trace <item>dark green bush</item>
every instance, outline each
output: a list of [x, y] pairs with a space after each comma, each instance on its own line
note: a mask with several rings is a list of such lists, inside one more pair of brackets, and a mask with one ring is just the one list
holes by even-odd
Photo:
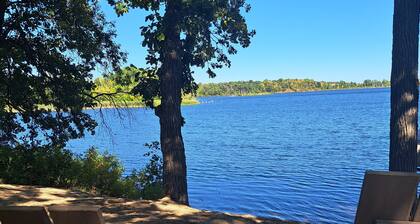
[[74, 157], [73, 153], [66, 149], [50, 148], [44, 147], [27, 149], [27, 148], [18, 146], [14, 148], [0, 147], [0, 179], [7, 183], [49, 186], [60, 187], [71, 187], [76, 185], [77, 181], [77, 177], [80, 172], [80, 161]]
[[163, 197], [163, 164], [162, 159], [159, 155], [160, 150], [158, 142], [153, 142], [149, 144], [144, 145], [150, 149], [144, 156], [150, 157], [148, 164], [140, 171], [134, 170], [126, 179], [130, 186], [134, 186], [140, 194], [142, 199], [149, 199], [154, 200]]
[[96, 149], [92, 148], [87, 151], [83, 157], [79, 158], [81, 165], [81, 169], [80, 176], [77, 178], [79, 186], [85, 189], [93, 190], [101, 194], [113, 196], [121, 196], [119, 191], [123, 190], [121, 188], [123, 179], [122, 175], [124, 171], [124, 168], [115, 156], [113, 156], [106, 152], [101, 155]]
[[123, 177], [124, 169], [118, 158], [106, 152], [101, 154], [94, 148], [89, 149], [84, 155], [77, 155], [66, 149], [41, 147], [28, 149], [20, 146], [12, 148], [4, 147], [0, 147], [0, 179], [5, 183], [15, 184], [34, 185], [53, 187], [77, 188], [89, 191], [93, 191], [105, 195], [137, 199], [141, 198], [146, 199], [157, 199], [162, 197], [162, 162], [160, 156], [158, 156], [159, 146], [157, 142], [145, 145], [151, 150], [144, 155], [150, 157], [150, 161], [144, 168], [139, 171], [135, 170], [127, 177]]

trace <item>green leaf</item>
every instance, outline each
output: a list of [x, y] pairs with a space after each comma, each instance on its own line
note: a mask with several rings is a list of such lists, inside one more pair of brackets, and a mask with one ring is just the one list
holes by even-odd
[[128, 12], [128, 8], [126, 4], [122, 2], [119, 2], [115, 4], [115, 10], [118, 15], [121, 15]]
[[156, 38], [157, 38], [158, 41], [164, 41], [165, 39], [165, 35], [163, 33], [159, 33]]

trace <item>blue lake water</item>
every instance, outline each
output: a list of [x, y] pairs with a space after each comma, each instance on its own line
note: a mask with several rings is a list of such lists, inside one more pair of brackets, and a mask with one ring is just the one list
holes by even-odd
[[[352, 90], [278, 94], [274, 95], [246, 97], [209, 97], [201, 98], [202, 104], [182, 107], [186, 123], [183, 129], [187, 158], [189, 193], [191, 206], [202, 209], [238, 213], [246, 213], [261, 216], [318, 223], [353, 223], [364, 172], [367, 169], [386, 170], [388, 166], [389, 126], [389, 89], [359, 89]], [[142, 144], [160, 139], [158, 121], [152, 110], [141, 109], [137, 108], [124, 111], [122, 121], [114, 109], [104, 109], [104, 117], [108, 127], [100, 125], [95, 136], [88, 136], [83, 139], [71, 141], [68, 147], [77, 152], [83, 152], [90, 146], [95, 146], [102, 150], [106, 149], [120, 158], [127, 170], [144, 167], [146, 160], [143, 156], [146, 149]], [[100, 117], [97, 112], [90, 111], [96, 117]]]

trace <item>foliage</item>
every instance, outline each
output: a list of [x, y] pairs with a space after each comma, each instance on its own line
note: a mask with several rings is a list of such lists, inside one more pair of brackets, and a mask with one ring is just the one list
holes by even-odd
[[201, 84], [199, 85], [198, 94], [200, 96], [232, 95], [242, 96], [240, 95], [253, 95], [273, 93], [306, 91], [325, 90], [345, 89], [354, 88], [388, 87], [390, 86], [390, 82], [386, 80], [381, 81], [373, 80], [366, 80], [362, 83], [348, 82], [343, 81], [335, 82], [315, 81], [311, 79], [279, 79], [277, 80], [251, 81], [242, 81], [222, 83], [215, 83]]
[[99, 193], [112, 196], [118, 196], [119, 192], [118, 192], [121, 188], [121, 177], [124, 171], [122, 166], [116, 157], [113, 156], [106, 152], [104, 154], [100, 154], [98, 151], [93, 148], [90, 148], [81, 159], [81, 171], [78, 177], [78, 185], [84, 189], [91, 189]]
[[[158, 0], [154, 1], [142, 0], [107, 0], [114, 7], [118, 15], [122, 15], [128, 12], [130, 8], [139, 8], [151, 12], [145, 19], [148, 25], [140, 27], [141, 33], [144, 38], [142, 45], [148, 48], [148, 54], [145, 59], [150, 68], [141, 70], [146, 74], [137, 80], [137, 85], [131, 92], [143, 96], [142, 100], [147, 106], [155, 108], [154, 100], [161, 97], [161, 90], [162, 67], [165, 57], [175, 48], [177, 52], [177, 56], [181, 57], [182, 65], [180, 76], [179, 86], [185, 94], [194, 93], [197, 89], [197, 85], [194, 81], [192, 67], [206, 68], [210, 77], [216, 76], [214, 70], [231, 65], [228, 55], [237, 53], [237, 46], [248, 47], [250, 43], [250, 39], [256, 31], [249, 31], [245, 19], [240, 13], [250, 11], [250, 5], [245, 3], [245, 0], [216, 0], [200, 0], [196, 1], [188, 0]], [[169, 33], [173, 28], [180, 35], [172, 40]]]
[[144, 156], [151, 158], [149, 162], [141, 171], [134, 170], [131, 175], [127, 176], [127, 181], [133, 182], [137, 189], [141, 192], [142, 198], [147, 199], [155, 199], [163, 197], [163, 162], [161, 156], [159, 156], [160, 150], [159, 146], [159, 142], [152, 142], [152, 143], [144, 145], [150, 149]]
[[106, 152], [101, 154], [94, 148], [89, 149], [84, 155], [76, 155], [66, 149], [47, 147], [27, 148], [20, 146], [14, 148], [4, 147], [0, 147], [0, 180], [6, 183], [15, 184], [36, 185], [54, 187], [78, 188], [83, 190], [92, 191], [100, 194], [118, 197], [152, 199], [159, 199], [162, 195], [162, 162], [160, 157], [156, 153], [159, 147], [157, 142], [145, 145], [153, 150], [145, 155], [151, 156], [150, 161], [144, 168], [139, 171], [135, 170], [128, 176], [123, 176], [124, 170], [122, 165], [116, 157]]
[[[69, 139], [82, 137], [86, 130], [93, 133], [96, 122], [87, 114], [81, 110], [85, 107], [95, 107], [95, 100], [90, 93], [94, 88], [94, 84], [91, 80], [92, 74], [96, 67], [111, 68], [116, 69], [120, 61], [125, 59], [125, 54], [121, 53], [118, 45], [114, 43], [115, 32], [112, 24], [106, 21], [105, 17], [95, 0], [76, 0], [58, 1], [54, 0], [32, 1], [7, 0], [0, 3], [0, 140], [6, 140], [14, 144], [26, 144], [30, 146], [36, 146], [53, 144], [62, 145]], [[41, 108], [40, 105], [49, 105]]]
[[76, 159], [70, 151], [52, 147], [47, 147], [27, 148], [20, 146], [14, 148], [0, 147], [0, 179], [8, 183], [49, 186], [64, 187], [76, 186], [77, 182], [76, 180], [81, 171], [80, 166], [80, 161]]
[[[131, 65], [116, 71], [118, 72], [106, 74], [105, 76], [99, 77], [94, 80], [95, 86], [95, 96], [98, 101], [98, 106], [107, 107], [142, 107], [146, 106], [141, 96], [153, 94], [146, 92], [153, 88], [136, 89], [140, 87], [136, 84], [146, 77], [148, 73], [143, 72], [143, 70], [138, 68], [133, 65]], [[197, 104], [198, 103], [197, 99], [190, 94], [184, 94], [182, 104], [185, 105]], [[160, 99], [155, 98], [153, 102], [155, 106], [160, 105]], [[143, 90], [142, 94], [133, 94], [133, 92], [138, 92]]]

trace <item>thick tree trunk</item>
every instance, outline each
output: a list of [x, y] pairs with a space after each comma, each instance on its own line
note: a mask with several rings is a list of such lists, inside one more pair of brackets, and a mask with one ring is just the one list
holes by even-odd
[[418, 99], [418, 64], [419, 20], [419, 0], [395, 0], [394, 5], [393, 38], [392, 63], [391, 80], [391, 108], [390, 131], [390, 141], [389, 170], [394, 171], [416, 172], [417, 161], [416, 157], [417, 143]]
[[163, 157], [163, 174], [165, 195], [169, 197], [176, 202], [188, 205], [187, 178], [187, 173], [185, 151], [181, 130], [183, 123], [183, 119], [181, 113], [181, 98], [182, 78], [183, 70], [180, 32], [177, 27], [177, 22], [180, 18], [178, 13], [180, 9], [181, 3], [179, 0], [168, 1], [166, 12], [164, 18], [165, 28], [164, 32], [165, 36], [165, 53], [163, 56], [163, 61], [158, 73], [160, 78], [161, 104], [156, 111], [160, 119], [160, 124], [161, 134], [160, 138]]

